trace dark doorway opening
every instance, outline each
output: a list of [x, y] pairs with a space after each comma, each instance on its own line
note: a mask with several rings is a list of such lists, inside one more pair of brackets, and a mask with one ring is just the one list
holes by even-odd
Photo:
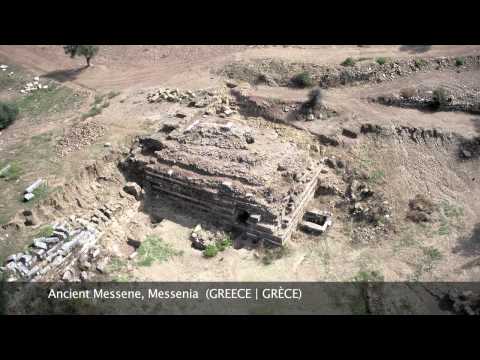
[[246, 224], [248, 219], [249, 219], [250, 215], [247, 211], [243, 210], [239, 212], [237, 216], [237, 222], [242, 224]]

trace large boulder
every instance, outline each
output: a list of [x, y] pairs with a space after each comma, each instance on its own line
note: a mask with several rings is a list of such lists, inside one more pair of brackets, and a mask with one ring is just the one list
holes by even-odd
[[132, 182], [128, 182], [124, 187], [123, 189], [126, 193], [131, 195], [135, 197], [136, 200], [141, 200], [143, 197], [143, 189], [136, 183]]

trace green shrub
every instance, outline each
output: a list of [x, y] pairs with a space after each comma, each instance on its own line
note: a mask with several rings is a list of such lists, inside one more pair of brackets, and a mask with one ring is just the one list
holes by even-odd
[[[19, 165], [15, 162], [9, 163], [10, 167], [0, 175], [0, 179], [4, 179], [6, 181], [14, 181], [19, 179], [21, 174], [22, 174], [22, 170]], [[1, 166], [0, 165], [0, 169], [1, 169], [5, 168], [3, 167], [8, 165], [5, 163], [6, 164]]]
[[302, 88], [315, 86], [314, 85], [315, 83], [311, 76], [308, 72], [303, 72], [292, 77], [291, 81], [294, 86]]
[[93, 105], [99, 105], [103, 100], [105, 96], [106, 95], [97, 94], [96, 96], [95, 94], [94, 101]]
[[138, 264], [141, 266], [149, 266], [156, 262], [162, 262], [167, 260], [174, 256], [181, 255], [181, 252], [174, 249], [171, 245], [164, 242], [159, 238], [155, 236], [148, 236], [141, 244], [138, 250]]
[[383, 64], [387, 63], [388, 59], [384, 57], [380, 57], [376, 59], [376, 62], [380, 65], [385, 65]]
[[218, 253], [218, 249], [216, 245], [210, 244], [211, 245], [207, 245], [205, 249], [203, 251], [203, 256], [209, 258], [215, 257]]
[[456, 66], [460, 66], [464, 65], [465, 59], [462, 57], [457, 57], [455, 60], [455, 64]]
[[438, 108], [447, 104], [448, 100], [447, 91], [443, 88], [438, 88], [433, 91], [432, 104], [434, 108]]
[[52, 225], [46, 225], [40, 229], [37, 233], [35, 237], [37, 238], [46, 237], [50, 237], [53, 235], [54, 231], [54, 229]]
[[286, 246], [274, 247], [272, 248], [263, 246], [260, 250], [261, 256], [261, 261], [263, 265], [270, 265], [277, 260], [289, 255], [291, 252], [290, 248]]
[[107, 95], [108, 99], [111, 99], [121, 94], [120, 93], [119, 91], [110, 91]]
[[427, 65], [429, 63], [424, 59], [415, 59], [414, 62], [416, 67], [420, 67], [419, 68]]
[[82, 120], [83, 120], [90, 117], [94, 117], [102, 112], [102, 107], [98, 107], [94, 105], [89, 111], [81, 116]]
[[19, 111], [17, 105], [11, 103], [1, 102], [0, 103], [0, 129], [4, 129], [16, 120]]
[[233, 246], [233, 240], [228, 236], [222, 240], [217, 243], [216, 246], [219, 251], [223, 251], [227, 248]]
[[355, 61], [353, 58], [349, 57], [345, 59], [341, 64], [343, 66], [354, 66], [356, 62]]
[[384, 279], [383, 275], [379, 272], [375, 270], [361, 270], [354, 276], [353, 281], [358, 282], [382, 282], [385, 280]]

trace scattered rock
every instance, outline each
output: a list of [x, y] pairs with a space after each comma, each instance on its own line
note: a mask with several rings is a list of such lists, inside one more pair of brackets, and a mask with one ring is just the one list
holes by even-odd
[[127, 239], [127, 243], [130, 247], [131, 245], [135, 250], [139, 248], [141, 245], [141, 241], [132, 239], [130, 238]]
[[357, 132], [354, 131], [354, 130], [347, 128], [343, 128], [342, 131], [342, 135], [346, 137], [353, 138], [351, 139], [356, 139], [358, 136]]
[[472, 153], [469, 151], [465, 149], [462, 149], [461, 152], [462, 157], [468, 159], [472, 157]]
[[182, 119], [188, 116], [186, 113], [181, 112], [177, 112], [175, 115], [175, 117], [179, 118], [183, 118]]
[[72, 152], [78, 151], [79, 150], [94, 143], [105, 134], [106, 127], [92, 120], [87, 121], [84, 121], [75, 125], [57, 142], [55, 150], [58, 157], [63, 157]]
[[28, 226], [34, 226], [38, 224], [38, 221], [34, 215], [30, 215], [25, 217], [25, 225]]

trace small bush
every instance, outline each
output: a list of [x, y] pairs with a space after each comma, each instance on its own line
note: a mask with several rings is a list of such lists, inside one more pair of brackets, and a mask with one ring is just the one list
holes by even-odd
[[379, 272], [375, 270], [370, 271], [368, 270], [360, 270], [353, 279], [356, 282], [381, 282], [385, 281], [383, 275]]
[[105, 95], [102, 95], [99, 94], [95, 95], [95, 96], [93, 105], [97, 105], [101, 103], [103, 100]]
[[346, 58], [341, 64], [342, 66], [346, 66], [346, 67], [350, 66], [354, 66], [355, 64], [356, 63], [354, 59], [350, 57]]
[[375, 170], [368, 175], [368, 180], [369, 182], [374, 184], [383, 182], [385, 177], [385, 172], [382, 170]]
[[138, 264], [141, 266], [149, 266], [156, 262], [162, 262], [167, 260], [176, 255], [180, 255], [182, 253], [172, 248], [170, 244], [165, 243], [159, 238], [155, 236], [148, 236], [142, 243], [138, 249]]
[[110, 91], [107, 95], [108, 99], [111, 99], [121, 94], [119, 93], [121, 92], [115, 91]]
[[446, 90], [443, 88], [438, 88], [433, 91], [432, 104], [433, 108], [439, 108], [442, 106], [446, 105], [448, 102], [448, 96]]
[[34, 194], [36, 199], [41, 199], [45, 198], [48, 194], [49, 193], [49, 189], [47, 185], [44, 183], [36, 188], [32, 193]]
[[216, 245], [210, 244], [211, 245], [207, 245], [205, 249], [203, 251], [203, 256], [207, 258], [210, 258], [215, 257], [218, 253], [218, 249]]
[[19, 112], [18, 107], [17, 105], [10, 103], [0, 102], [0, 130], [5, 128], [15, 121], [17, 117]]
[[219, 241], [216, 245], [217, 249], [222, 252], [223, 251], [229, 247], [233, 246], [233, 240], [228, 236], [223, 239], [224, 240]]
[[428, 260], [433, 261], [438, 261], [442, 259], [443, 257], [442, 253], [437, 249], [433, 247], [429, 246], [430, 247], [425, 247], [422, 249], [424, 254], [427, 258]]
[[303, 88], [310, 87], [314, 86], [314, 81], [311, 76], [308, 72], [304, 72], [294, 76], [291, 80], [292, 84], [297, 87]]
[[414, 199], [410, 200], [409, 202], [409, 206], [411, 210], [420, 211], [428, 214], [432, 214], [434, 210], [435, 206], [433, 202], [432, 201], [421, 194], [417, 194]]
[[[10, 163], [10, 167], [0, 175], [0, 179], [4, 179], [6, 181], [14, 181], [19, 179], [21, 174], [22, 174], [22, 170], [17, 163], [13, 162], [14, 163]], [[0, 170], [4, 168], [3, 164], [1, 167], [0, 165]], [[7, 165], [6, 163], [5, 166]]]
[[102, 112], [102, 107], [93, 106], [89, 111], [81, 116], [82, 120], [83, 120], [90, 117], [94, 117]]
[[52, 225], [46, 225], [39, 230], [35, 236], [37, 238], [46, 237], [50, 237], [53, 235], [54, 231], [54, 229]]
[[462, 57], [457, 57], [455, 60], [455, 65], [458, 66], [463, 66], [465, 62], [465, 59]]
[[290, 248], [286, 246], [276, 247], [272, 248], [263, 246], [260, 250], [261, 254], [261, 261], [263, 265], [271, 265], [273, 262], [282, 258], [289, 255], [291, 252]]
[[380, 65], [385, 65], [383, 64], [387, 63], [388, 59], [384, 57], [380, 57], [376, 59], [376, 62]]
[[415, 66], [419, 68], [427, 65], [429, 63], [424, 59], [416, 59], [414, 60]]

